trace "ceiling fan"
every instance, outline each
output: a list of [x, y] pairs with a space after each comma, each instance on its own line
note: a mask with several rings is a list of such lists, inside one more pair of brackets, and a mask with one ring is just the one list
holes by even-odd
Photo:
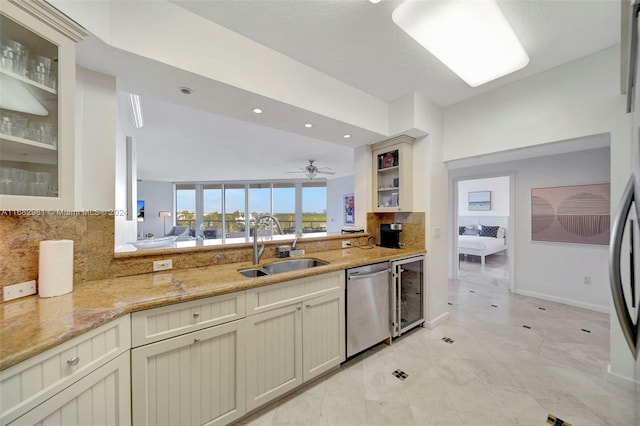
[[319, 168], [314, 165], [315, 160], [309, 160], [309, 165], [296, 171], [286, 172], [289, 173], [303, 173], [310, 179], [315, 178], [318, 174], [329, 175], [333, 175], [336, 173], [329, 171], [330, 167], [323, 167]]

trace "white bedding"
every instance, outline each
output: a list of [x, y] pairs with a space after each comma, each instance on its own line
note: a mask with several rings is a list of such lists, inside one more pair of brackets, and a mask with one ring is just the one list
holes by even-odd
[[493, 249], [504, 248], [505, 242], [503, 238], [484, 237], [480, 236], [470, 235], [459, 235], [459, 248], [466, 248], [491, 251]]
[[485, 266], [485, 256], [491, 255], [507, 249], [505, 238], [498, 238], [470, 235], [459, 235], [459, 239], [458, 250], [460, 254], [480, 256], [482, 265]]

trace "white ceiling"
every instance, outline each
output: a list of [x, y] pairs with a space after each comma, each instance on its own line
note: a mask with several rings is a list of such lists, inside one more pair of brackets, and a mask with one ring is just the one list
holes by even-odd
[[[392, 23], [391, 14], [400, 1], [385, 0], [375, 5], [366, 0], [335, 1], [313, 0], [266, 1], [260, 0], [228, 1], [187, 1], [175, 0], [175, 4], [385, 101], [390, 102], [415, 91], [444, 107], [596, 52], [619, 43], [620, 2], [616, 0], [537, 0], [497, 1], [530, 57], [530, 65], [517, 72], [476, 88], [471, 88]], [[329, 166], [340, 176], [353, 174], [353, 148], [365, 140], [382, 139], [377, 134], [359, 134], [350, 141], [338, 141], [316, 128], [295, 130], [290, 123], [306, 119], [295, 109], [252, 94], [230, 89], [210, 80], [110, 48], [91, 36], [79, 46], [79, 63], [86, 67], [118, 76], [119, 89], [143, 94], [145, 126], [137, 135], [139, 154], [139, 177], [145, 179], [179, 181], [196, 180], [276, 179], [290, 177], [282, 172], [304, 166], [307, 159], [317, 159], [317, 166]], [[332, 127], [332, 135], [359, 131], [341, 122], [318, 116], [312, 120], [323, 120]], [[175, 88], [188, 85], [211, 96], [182, 96]], [[250, 114], [252, 106], [266, 104], [273, 108], [268, 118]]]

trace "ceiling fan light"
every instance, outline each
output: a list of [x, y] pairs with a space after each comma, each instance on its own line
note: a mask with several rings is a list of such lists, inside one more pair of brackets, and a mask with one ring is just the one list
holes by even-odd
[[392, 21], [429, 51], [468, 84], [472, 87], [476, 87], [523, 68], [528, 64], [529, 58], [497, 4], [492, 0], [466, 1], [416, 1], [406, 0], [392, 12]]

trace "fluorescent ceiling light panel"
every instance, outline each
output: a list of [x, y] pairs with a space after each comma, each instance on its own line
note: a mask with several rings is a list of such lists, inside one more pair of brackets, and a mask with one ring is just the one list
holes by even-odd
[[141, 107], [139, 95], [130, 93], [130, 98], [135, 127], [138, 128], [142, 128], [144, 124], [143, 120], [143, 116]]
[[393, 11], [392, 18], [394, 22], [472, 87], [476, 87], [523, 68], [528, 64], [529, 58], [506, 19], [494, 0], [426, 0], [418, 1], [406, 0]]

